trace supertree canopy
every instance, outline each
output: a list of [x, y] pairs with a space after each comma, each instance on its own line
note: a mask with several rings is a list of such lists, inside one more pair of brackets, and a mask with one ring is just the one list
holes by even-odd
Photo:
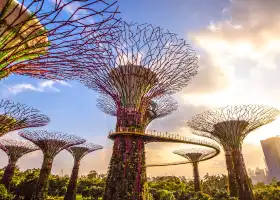
[[[190, 81], [197, 72], [197, 58], [195, 53], [187, 43], [183, 39], [179, 39], [176, 34], [171, 33], [160, 28], [147, 24], [141, 25], [133, 23], [122, 22], [119, 29], [118, 35], [113, 43], [109, 43], [101, 46], [100, 48], [104, 48], [103, 59], [95, 58], [91, 60], [94, 63], [102, 63], [100, 68], [93, 70], [90, 68], [87, 73], [83, 73], [80, 77], [81, 82], [90, 88], [104, 95], [111, 97], [116, 105], [117, 117], [116, 131], [119, 135], [114, 138], [113, 154], [111, 160], [103, 200], [145, 199], [145, 194], [144, 190], [146, 182], [145, 155], [144, 141], [142, 137], [138, 137], [133, 133], [144, 133], [146, 127], [145, 116], [154, 99], [165, 95], [169, 95], [181, 90], [184, 87], [188, 85]], [[129, 163], [127, 166], [122, 163]]]
[[[31, 0], [27, 1], [23, 0], [19, 2], [15, 0], [1, 0], [0, 7], [0, 79], [6, 77], [10, 74], [26, 75], [39, 78], [54, 79], [71, 79], [73, 74], [78, 73], [84, 65], [80, 65], [80, 61], [87, 57], [89, 52], [91, 57], [101, 54], [96, 47], [104, 42], [108, 42], [110, 37], [115, 30], [116, 24], [118, 21], [117, 16], [118, 10], [117, 1], [97, 0], [70, 0], [66, 1], [62, 0], [55, 0], [51, 1], [43, 0]], [[86, 45], [91, 45], [91, 49], [83, 49]]]
[[66, 149], [72, 154], [72, 155], [74, 158], [74, 164], [71, 175], [70, 180], [68, 185], [66, 194], [64, 199], [67, 200], [75, 200], [76, 198], [77, 183], [79, 168], [81, 159], [86, 155], [94, 151], [101, 149], [103, 149], [103, 146], [90, 143], [85, 143], [83, 144], [72, 146]]
[[85, 140], [79, 137], [58, 132], [49, 132], [45, 130], [41, 130], [29, 131], [24, 130], [19, 133], [19, 135], [37, 145], [42, 151], [44, 156], [43, 161], [42, 168], [41, 168], [39, 177], [35, 192], [32, 196], [32, 200], [43, 200], [47, 199], [48, 181], [49, 176], [51, 172], [52, 165], [54, 157], [61, 151], [70, 147], [71, 146], [81, 144], [85, 142]]
[[15, 103], [9, 100], [0, 100], [0, 137], [9, 132], [25, 128], [40, 127], [48, 124], [50, 120], [49, 118], [39, 112], [38, 110], [23, 104]]
[[200, 185], [199, 175], [198, 164], [199, 162], [207, 160], [213, 157], [212, 155], [217, 153], [216, 152], [216, 151], [212, 149], [208, 148], [201, 148], [193, 147], [195, 148], [191, 148], [179, 150], [172, 152], [183, 157], [187, 159], [192, 163], [193, 167], [194, 184], [194, 188], [196, 192], [201, 190]]
[[24, 155], [28, 153], [40, 149], [32, 143], [27, 141], [1, 139], [0, 142], [0, 149], [1, 149], [6, 152], [6, 153], [8, 157], [8, 164], [5, 169], [2, 178], [1, 183], [5, 185], [7, 189], [9, 189], [10, 183], [14, 174], [14, 172], [16, 165], [17, 160]]
[[280, 113], [279, 110], [267, 106], [257, 105], [237, 105], [235, 106], [230, 106], [214, 109], [197, 115], [187, 122], [188, 126], [192, 128], [195, 134], [213, 139], [220, 143], [224, 149], [226, 157], [226, 162], [228, 171], [231, 194], [236, 195], [235, 191], [231, 189], [236, 190], [236, 186], [237, 184], [239, 199], [244, 200], [249, 200], [253, 199], [252, 187], [247, 174], [242, 153], [242, 147], [243, 141], [248, 134], [252, 131], [275, 120]]
[[[162, 96], [160, 97], [152, 100], [146, 110], [146, 113], [144, 114], [142, 123], [143, 123], [145, 129], [154, 119], [156, 119], [164, 117], [170, 114], [177, 109], [178, 105], [177, 103], [172, 97], [168, 96]], [[114, 101], [110, 96], [106, 95], [107, 96], [103, 95], [97, 100], [97, 107], [103, 112], [109, 115], [114, 116], [118, 116], [118, 113], [117, 106]]]

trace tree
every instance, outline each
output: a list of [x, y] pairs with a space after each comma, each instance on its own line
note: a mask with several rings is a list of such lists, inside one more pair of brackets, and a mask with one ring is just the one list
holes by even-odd
[[57, 132], [49, 132], [44, 130], [28, 131], [24, 131], [20, 132], [20, 136], [32, 142], [38, 146], [42, 151], [44, 156], [43, 161], [42, 168], [41, 168], [39, 177], [35, 192], [32, 196], [32, 200], [44, 200], [47, 198], [48, 184], [50, 174], [54, 157], [61, 151], [71, 146], [81, 144], [85, 142], [85, 140], [76, 136], [72, 135], [68, 135], [63, 133]]
[[91, 170], [87, 176], [87, 178], [92, 179], [93, 179], [97, 178], [98, 174], [95, 170]]
[[[188, 85], [190, 81], [197, 72], [197, 58], [195, 53], [183, 39], [178, 39], [176, 35], [160, 28], [148, 24], [140, 25], [126, 22], [122, 22], [120, 28], [120, 33], [113, 43], [109, 43], [101, 47], [104, 51], [103, 67], [97, 70], [93, 70], [89, 69], [86, 73], [81, 74], [80, 79], [83, 84], [92, 89], [113, 99], [116, 106], [117, 116], [116, 133], [115, 137], [110, 137], [114, 140], [113, 153], [111, 159], [107, 178], [107, 182], [103, 198], [105, 200], [143, 199], [144, 192], [143, 187], [146, 182], [145, 153], [145, 142], [142, 137], [138, 137], [135, 133], [144, 133], [146, 126], [145, 116], [154, 99], [180, 91], [184, 87]], [[91, 63], [100, 62], [100, 60], [93, 58]], [[116, 180], [120, 183], [115, 186]]]
[[242, 153], [242, 145], [244, 140], [249, 133], [254, 130], [275, 120], [280, 113], [280, 111], [269, 106], [255, 105], [238, 105], [234, 106], [230, 106], [213, 109], [197, 115], [187, 122], [187, 125], [192, 129], [195, 134], [213, 139], [222, 145], [226, 154], [226, 161], [228, 172], [230, 191], [232, 196], [236, 196], [235, 190], [237, 185], [239, 200], [250, 200], [254, 199], [250, 180], [247, 174], [243, 156]]
[[93, 186], [98, 187], [105, 188], [105, 182], [106, 180], [102, 178], [97, 177], [95, 178], [91, 177], [90, 179], [88, 176], [83, 176], [79, 178], [78, 183], [77, 189], [77, 193], [82, 194], [82, 192], [86, 189], [91, 188]]
[[0, 137], [8, 133], [9, 132], [18, 130], [26, 128], [39, 127], [47, 125], [49, 123], [50, 119], [46, 116], [40, 113], [38, 110], [23, 104], [13, 102], [9, 100], [0, 100]]
[[86, 189], [82, 191], [82, 196], [85, 197], [89, 197], [94, 200], [98, 200], [99, 197], [102, 197], [104, 190], [104, 188], [96, 186], [91, 186], [93, 187], [87, 188]]
[[4, 151], [5, 151], [8, 156], [9, 160], [8, 164], [5, 168], [5, 170], [3, 176], [1, 180], [1, 183], [5, 185], [5, 186], [9, 191], [10, 187], [10, 183], [13, 177], [16, 167], [16, 163], [20, 157], [21, 157], [26, 154], [34, 151], [40, 149], [32, 143], [31, 142], [14, 140], [3, 139], [1, 140], [0, 141], [0, 148]]
[[200, 183], [198, 166], [199, 162], [207, 160], [214, 157], [212, 156], [216, 154], [216, 151], [212, 149], [206, 148], [198, 148], [192, 147], [194, 148], [183, 149], [172, 152], [183, 157], [187, 159], [192, 163], [193, 167], [194, 184], [194, 188], [196, 192], [200, 191], [201, 190]]
[[32, 198], [32, 194], [35, 192], [40, 172], [40, 169], [29, 169], [27, 170], [20, 175], [22, 175], [22, 179], [16, 187], [15, 192], [15, 193], [18, 198], [20, 197], [24, 197], [24, 200], [29, 200]]
[[79, 168], [81, 159], [86, 155], [92, 152], [104, 148], [100, 145], [98, 145], [90, 143], [85, 143], [83, 144], [82, 144], [74, 146], [67, 148], [67, 149], [72, 155], [74, 159], [74, 164], [71, 175], [70, 179], [65, 196], [64, 200], [75, 200], [76, 198], [77, 183]]
[[203, 192], [208, 194], [212, 194], [212, 191], [220, 191], [225, 190], [227, 189], [228, 177], [224, 175], [211, 175], [211, 176], [207, 173], [204, 177], [201, 184], [202, 184], [202, 190]]
[[53, 196], [60, 197], [65, 195], [67, 190], [67, 185], [69, 181], [69, 177], [67, 176], [63, 176], [61, 177], [57, 175], [51, 175], [49, 179], [48, 195]]

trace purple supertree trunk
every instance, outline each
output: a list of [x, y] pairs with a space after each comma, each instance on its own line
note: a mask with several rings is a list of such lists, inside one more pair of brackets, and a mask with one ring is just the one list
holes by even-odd
[[16, 164], [17, 160], [12, 160], [10, 159], [8, 164], [5, 169], [1, 182], [2, 185], [3, 183], [8, 190], [10, 189], [10, 185], [12, 178], [13, 177], [16, 166]]
[[107, 180], [105, 191], [103, 198], [103, 200], [138, 200], [143, 199], [144, 191], [143, 191], [146, 180], [145, 155], [145, 148], [143, 139], [139, 137], [131, 136], [117, 136], [114, 141], [113, 154], [111, 158]]
[[225, 157], [226, 162], [226, 166], [228, 173], [228, 187], [230, 194], [230, 196], [234, 197], [238, 197], [238, 190], [236, 181], [236, 177], [234, 169], [232, 154], [230, 152], [226, 152]]
[[195, 192], [199, 192], [201, 190], [200, 187], [199, 173], [198, 168], [198, 162], [194, 162], [193, 165], [193, 169], [194, 183], [194, 188]]
[[44, 157], [42, 167], [40, 171], [40, 175], [37, 184], [36, 189], [32, 196], [32, 200], [45, 200], [47, 199], [48, 187], [49, 182], [48, 182], [50, 174], [51, 174], [51, 170], [53, 161], [53, 157], [47, 156], [49, 155], [44, 155]]
[[236, 176], [236, 180], [238, 184], [239, 195], [239, 199], [242, 200], [252, 200], [254, 199], [253, 195], [252, 186], [249, 179], [247, 174], [243, 157], [241, 149], [234, 149], [232, 153], [233, 157], [235, 174]]
[[73, 167], [69, 183], [67, 189], [66, 196], [65, 194], [64, 200], [74, 200], [76, 199], [77, 183], [78, 176], [80, 164], [80, 160], [75, 160], [74, 163], [74, 167]]

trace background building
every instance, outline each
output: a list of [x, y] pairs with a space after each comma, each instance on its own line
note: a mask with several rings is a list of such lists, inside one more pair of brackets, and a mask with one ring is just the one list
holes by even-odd
[[266, 165], [268, 170], [268, 181], [270, 181], [274, 178], [277, 178], [275, 179], [280, 180], [280, 137], [274, 137], [264, 140], [262, 140], [261, 143], [265, 158]]
[[268, 183], [268, 182], [267, 178], [268, 180], [267, 174], [265, 169], [261, 169], [257, 167], [255, 170], [249, 169], [248, 170], [248, 174], [252, 181], [252, 184], [256, 184], [260, 182], [267, 183]]

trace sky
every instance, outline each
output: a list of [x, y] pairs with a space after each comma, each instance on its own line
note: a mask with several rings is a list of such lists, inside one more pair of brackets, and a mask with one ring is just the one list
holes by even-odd
[[[280, 109], [280, 95], [278, 88], [280, 81], [279, 77], [280, 51], [280, 38], [279, 34], [280, 24], [280, 15], [277, 9], [280, 5], [280, 0], [271, 0], [267, 1], [259, 0], [211, 0], [210, 4], [208, 0], [199, 1], [187, 0], [143, 0], [139, 1], [121, 0], [119, 4], [123, 19], [143, 23], [150, 23], [161, 27], [177, 34], [188, 41], [199, 55], [199, 70], [190, 85], [174, 96], [179, 103], [178, 110], [171, 115], [153, 122], [148, 128], [153, 130], [173, 132], [183, 135], [191, 135], [184, 123], [194, 115], [212, 108], [226, 105], [254, 103], [273, 106]], [[115, 128], [115, 118], [106, 115], [96, 108], [97, 93], [74, 81], [69, 82], [59, 81], [39, 80], [13, 75], [0, 82], [0, 93], [1, 97], [32, 106], [38, 109], [51, 118], [51, 123], [43, 128], [52, 131], [59, 131], [80, 136], [91, 142], [103, 145], [105, 149], [88, 154], [82, 161], [80, 174], [86, 174], [91, 170], [95, 170], [99, 173], [106, 173], [112, 150], [112, 142], [107, 137], [109, 131]], [[280, 120], [276, 121], [253, 132], [246, 138], [243, 147], [243, 153], [247, 168], [265, 167], [264, 156], [260, 144], [261, 140], [277, 135], [280, 127]], [[176, 144], [153, 143], [146, 146], [147, 163], [183, 161], [179, 156], [173, 155], [172, 151], [187, 147], [186, 145]], [[180, 166], [156, 167], [147, 169], [148, 176], [172, 175], [192, 177], [192, 170], [190, 164]], [[226, 173], [223, 151], [220, 155], [211, 160], [200, 163], [200, 173], [203, 177], [206, 173], [213, 174], [219, 174]], [[73, 159], [68, 152], [64, 151], [56, 156], [53, 166], [52, 173], [59, 174], [70, 174], [73, 163]], [[17, 162], [21, 169], [38, 168], [42, 165], [42, 153], [38, 151], [24, 156]], [[0, 167], [7, 165], [7, 156], [0, 151]], [[5, 138], [19, 138], [16, 132], [6, 134]]]

